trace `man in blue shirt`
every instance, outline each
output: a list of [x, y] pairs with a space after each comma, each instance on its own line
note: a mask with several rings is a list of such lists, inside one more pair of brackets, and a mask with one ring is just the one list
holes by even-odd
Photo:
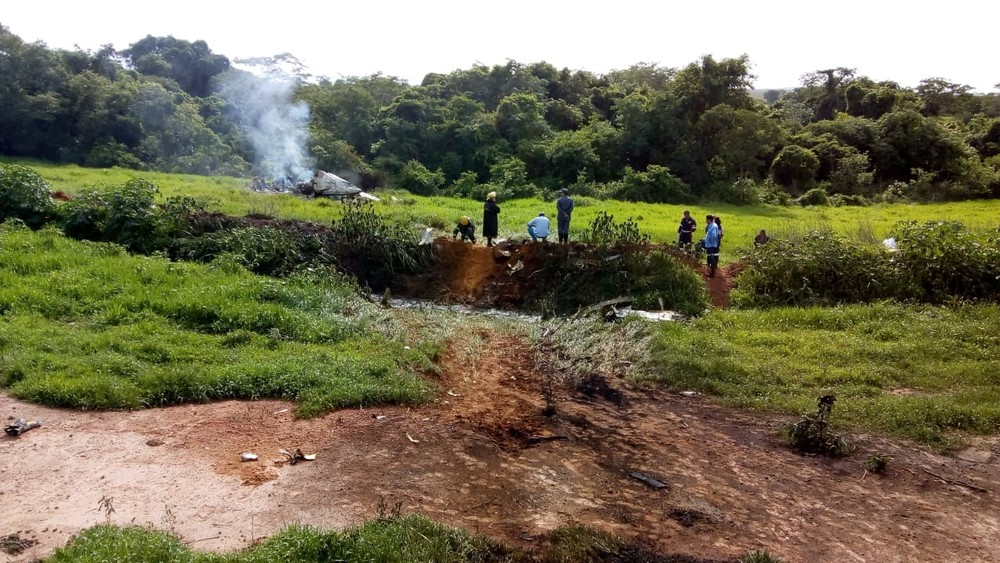
[[704, 241], [704, 245], [707, 257], [707, 264], [709, 268], [709, 276], [714, 277], [718, 265], [720, 252], [719, 248], [720, 244], [719, 227], [714, 221], [713, 215], [708, 215], [706, 219], [707, 226]]
[[550, 221], [543, 212], [538, 215], [527, 224], [528, 228], [528, 232], [534, 242], [538, 242], [536, 241], [541, 238], [543, 242], [547, 242], [547, 238], [549, 234], [550, 225]]

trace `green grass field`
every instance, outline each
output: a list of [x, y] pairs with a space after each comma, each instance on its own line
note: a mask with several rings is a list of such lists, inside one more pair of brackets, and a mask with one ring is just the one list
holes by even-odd
[[335, 277], [274, 279], [255, 276], [236, 266], [172, 263], [164, 258], [127, 256], [119, 246], [72, 241], [53, 228], [39, 232], [0, 225], [0, 385], [21, 398], [50, 405], [88, 409], [124, 409], [235, 398], [275, 397], [298, 401], [297, 415], [308, 416], [347, 406], [422, 402], [430, 397], [434, 387], [415, 372], [430, 369], [434, 343], [407, 341], [402, 329], [377, 306], [360, 298], [351, 286]]
[[[707, 213], [720, 214], [724, 224], [723, 262], [730, 262], [751, 246], [754, 235], [762, 228], [777, 236], [797, 236], [810, 230], [829, 230], [847, 237], [872, 242], [892, 236], [892, 227], [902, 220], [959, 220], [975, 230], [995, 230], [1000, 224], [1000, 199], [934, 204], [899, 204], [864, 207], [815, 207], [737, 206], [726, 204], [703, 204], [690, 206], [603, 201], [577, 197], [571, 232], [578, 237], [601, 210], [611, 214], [618, 220], [631, 218], [638, 222], [642, 232], [649, 234], [654, 242], [676, 241], [676, 231], [683, 209], [689, 209], [702, 227]], [[87, 188], [120, 184], [134, 177], [146, 178], [159, 186], [161, 198], [183, 195], [193, 197], [211, 210], [233, 215], [257, 214], [326, 223], [340, 216], [341, 204], [325, 199], [305, 199], [289, 195], [263, 194], [249, 191], [247, 179], [168, 174], [117, 169], [89, 169], [71, 165], [54, 165], [36, 162], [16, 161], [33, 168], [51, 184], [53, 189], [73, 194]], [[467, 215], [479, 226], [482, 216], [482, 202], [448, 197], [422, 197], [399, 191], [383, 190], [376, 192], [383, 200], [376, 204], [377, 211], [415, 228], [434, 227], [437, 235], [450, 234], [461, 215]], [[526, 236], [526, 223], [540, 212], [553, 216], [555, 212], [554, 202], [534, 198], [508, 201], [500, 193], [498, 199], [501, 206], [500, 237]]]
[[666, 323], [659, 325], [651, 347], [651, 365], [646, 380], [680, 390], [699, 390], [721, 398], [724, 403], [744, 408], [792, 415], [815, 412], [817, 397], [832, 392], [839, 398], [833, 411], [832, 423], [905, 437], [946, 448], [961, 434], [997, 434], [1000, 430], [1000, 308], [994, 305], [966, 306], [951, 308], [881, 304], [835, 308], [794, 308], [736, 311], [714, 311], [688, 325]]

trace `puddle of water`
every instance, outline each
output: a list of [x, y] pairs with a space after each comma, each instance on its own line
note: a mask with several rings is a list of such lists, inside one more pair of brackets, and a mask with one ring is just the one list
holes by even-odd
[[[426, 309], [452, 312], [469, 315], [481, 315], [502, 318], [515, 319], [538, 324], [542, 319], [540, 315], [530, 315], [514, 311], [488, 308], [477, 308], [459, 304], [441, 304], [430, 300], [401, 298], [390, 298], [389, 305], [394, 308], [409, 309]], [[381, 296], [373, 295], [372, 299], [380, 302]]]
[[[515, 319], [538, 324], [543, 318], [538, 315], [531, 315], [515, 311], [489, 308], [479, 308], [458, 304], [441, 304], [430, 300], [406, 298], [390, 298], [389, 303], [390, 307], [405, 309], [427, 309], [445, 311], [470, 315], [481, 315], [493, 317]], [[618, 311], [624, 316], [636, 316], [651, 322], [672, 322], [685, 321], [687, 317], [676, 312], [670, 311], [650, 311], [627, 309], [622, 309]], [[372, 299], [380, 302], [381, 296], [373, 294]]]

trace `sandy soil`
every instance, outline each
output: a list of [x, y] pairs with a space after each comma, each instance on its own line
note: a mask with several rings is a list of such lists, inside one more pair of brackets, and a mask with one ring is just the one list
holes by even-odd
[[[774, 434], [779, 422], [716, 407], [705, 398], [635, 391], [616, 381], [578, 391], [562, 390], [555, 416], [543, 417], [540, 381], [532, 366], [532, 352], [513, 336], [481, 334], [486, 344], [472, 355], [453, 346], [443, 359], [442, 396], [433, 404], [419, 409], [385, 408], [344, 410], [313, 420], [294, 420], [288, 402], [229, 402], [130, 412], [80, 412], [38, 407], [0, 394], [0, 416], [44, 420], [44, 426], [14, 438], [0, 437], [0, 536], [16, 533], [39, 542], [18, 556], [0, 554], [0, 561], [28, 561], [46, 555], [84, 527], [103, 522], [146, 524], [176, 531], [193, 549], [228, 550], [243, 547], [294, 522], [341, 529], [374, 516], [380, 500], [413, 512], [526, 547], [534, 545], [540, 535], [560, 526], [579, 522], [641, 540], [659, 551], [717, 558], [735, 557], [751, 549], [765, 549], [786, 561], [1000, 561], [1000, 471], [997, 441], [983, 441], [959, 460], [865, 436], [852, 437], [860, 449], [852, 457], [836, 460], [798, 455], [778, 445]], [[894, 458], [886, 476], [866, 474], [862, 465], [872, 451]], [[280, 447], [318, 454], [316, 460], [292, 465], [281, 462]], [[629, 475], [637, 471], [670, 485], [657, 490]], [[260, 461], [240, 463], [243, 451], [258, 453]], [[111, 498], [112, 515], [98, 508], [102, 498]]]

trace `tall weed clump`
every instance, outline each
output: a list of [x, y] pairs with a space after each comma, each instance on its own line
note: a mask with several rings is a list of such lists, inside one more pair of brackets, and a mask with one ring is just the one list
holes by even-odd
[[811, 304], [828, 305], [842, 303], [875, 301], [892, 293], [893, 275], [888, 253], [882, 248], [871, 245], [859, 245], [828, 233], [813, 232], [804, 236], [799, 243], [778, 239], [755, 249], [746, 260], [747, 265], [737, 279], [737, 290], [732, 294], [735, 305], [747, 307], [762, 307]]
[[339, 270], [355, 275], [359, 280], [377, 290], [387, 287], [397, 275], [417, 272], [430, 258], [431, 246], [419, 246], [416, 233], [404, 225], [391, 223], [375, 212], [372, 206], [366, 203], [346, 202], [343, 218], [333, 222], [332, 227], [323, 239], [323, 248], [326, 256]]
[[900, 284], [900, 297], [924, 302], [939, 303], [955, 299], [994, 300], [1000, 299], [1000, 245], [994, 240], [983, 240], [972, 233], [959, 222], [927, 222], [921, 223], [910, 221], [898, 224], [898, 250], [892, 259]]
[[543, 289], [535, 300], [534, 306], [546, 313], [565, 314], [608, 299], [627, 297], [635, 307], [649, 309], [662, 307], [687, 315], [699, 315], [707, 309], [709, 302], [705, 286], [693, 268], [668, 250], [649, 246], [649, 236], [639, 231], [638, 224], [630, 218], [621, 222], [614, 221], [614, 216], [601, 212], [591, 223], [583, 238], [592, 244], [586, 247], [576, 246], [568, 248], [557, 245], [541, 246], [545, 267], [539, 270], [537, 284]]
[[892, 252], [882, 245], [853, 242], [828, 233], [810, 233], [797, 242], [778, 239], [753, 250], [745, 259], [746, 266], [737, 279], [737, 289], [733, 295], [734, 304], [745, 307], [764, 307], [794, 305], [827, 305], [871, 302], [888, 299], [926, 303], [941, 303], [959, 301], [1000, 301], [1000, 245], [997, 241], [978, 236], [958, 222], [903, 222], [895, 227], [897, 250]]
[[33, 170], [25, 166], [0, 164], [0, 222], [10, 219], [19, 219], [32, 228], [39, 228], [52, 218], [55, 208], [50, 196], [49, 186], [42, 177]]
[[83, 191], [75, 198], [62, 206], [60, 224], [65, 233], [72, 238], [86, 240], [117, 243], [134, 252], [147, 253], [160, 249], [165, 245], [164, 234], [161, 225], [161, 216], [154, 204], [155, 194], [159, 191], [154, 184], [146, 180], [134, 178], [121, 185]]

